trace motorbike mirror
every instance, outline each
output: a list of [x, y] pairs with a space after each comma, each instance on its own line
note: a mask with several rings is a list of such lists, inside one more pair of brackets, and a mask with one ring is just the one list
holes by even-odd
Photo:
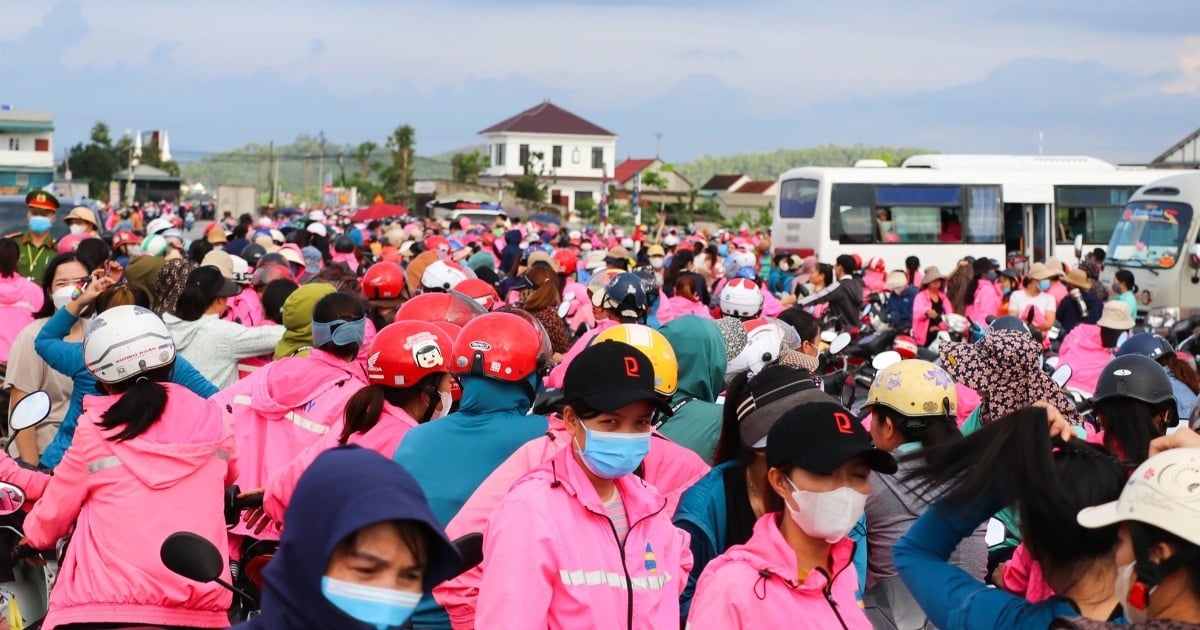
[[4, 516], [16, 513], [22, 508], [26, 500], [26, 496], [23, 490], [19, 487], [6, 482], [0, 482], [0, 516]]
[[1075, 237], [1073, 242], [1075, 255], [1077, 259], [1082, 259], [1083, 247], [1083, 235], [1078, 233]]
[[557, 314], [559, 318], [565, 318], [568, 314], [570, 310], [571, 306], [571, 299], [564, 299], [560, 304], [557, 310]]
[[51, 409], [51, 400], [48, 392], [39, 390], [31, 393], [20, 400], [14, 407], [10, 415], [10, 426], [15, 432], [35, 426], [47, 418]]
[[1064, 364], [1058, 366], [1051, 375], [1051, 379], [1060, 387], [1064, 387], [1070, 379], [1073, 373], [1072, 368], [1068, 365]]
[[1059, 357], [1055, 356], [1046, 358], [1045, 365], [1052, 369], [1056, 369], [1059, 365], [1060, 361]]
[[860, 313], [861, 317], [867, 317], [871, 312], [872, 308], [872, 304], [869, 303], [864, 305]]
[[987, 545], [992, 546], [1002, 543], [1006, 537], [1005, 525], [999, 520], [995, 518], [990, 518], [987, 524], [985, 536], [985, 541]]
[[872, 367], [879, 371], [891, 366], [903, 360], [902, 356], [897, 351], [886, 351], [878, 354], [872, 361]]
[[823, 330], [820, 336], [820, 340], [826, 344], [830, 344], [836, 339], [837, 335], [836, 331], [830, 330]]
[[453, 543], [463, 560], [463, 572], [475, 567], [481, 563], [483, 558], [483, 534], [476, 532], [465, 535], [454, 540]]
[[849, 333], [844, 332], [836, 335], [829, 343], [829, 349], [832, 354], [838, 354], [851, 344], [851, 337]]
[[223, 570], [223, 563], [219, 550], [208, 540], [194, 533], [184, 531], [171, 534], [162, 544], [160, 554], [163, 564], [174, 573], [198, 582], [207, 583], [217, 581]]
[[1130, 336], [1128, 330], [1120, 334], [1117, 340], [1116, 345], [1118, 348], [1126, 342]]
[[1194, 244], [1189, 247], [1189, 264], [1192, 269], [1196, 270], [1200, 270], [1200, 244]]

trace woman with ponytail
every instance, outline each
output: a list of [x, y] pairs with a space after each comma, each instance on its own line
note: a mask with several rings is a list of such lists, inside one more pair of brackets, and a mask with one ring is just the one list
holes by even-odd
[[[183, 387], [170, 382], [176, 359], [175, 343], [163, 321], [147, 308], [128, 304], [105, 310], [89, 324], [83, 344], [83, 359], [102, 393], [86, 397], [73, 442], [25, 520], [26, 544], [36, 549], [53, 550], [59, 539], [75, 530], [51, 594], [45, 627], [62, 629], [148, 625], [181, 628], [227, 628], [231, 595], [217, 584], [202, 584], [171, 573], [159, 557], [159, 542], [183, 529], [200, 535], [222, 550], [227, 549], [223, 509], [223, 490], [234, 479], [233, 436], [217, 407]], [[221, 551], [222, 574], [228, 572], [227, 557]]]
[[391, 457], [410, 428], [446, 415], [453, 404], [451, 390], [453, 378], [449, 373], [449, 358], [453, 340], [443, 329], [432, 323], [402, 320], [384, 327], [374, 339], [368, 350], [367, 386], [359, 390], [347, 402], [342, 422], [336, 424], [316, 443], [297, 456], [285, 467], [271, 476], [264, 495], [264, 513], [279, 524], [301, 474], [322, 451], [342, 445], [354, 444]]

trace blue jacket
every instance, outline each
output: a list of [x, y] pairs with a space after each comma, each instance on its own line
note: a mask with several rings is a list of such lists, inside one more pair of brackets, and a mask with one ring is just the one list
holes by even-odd
[[1081, 291], [1081, 297], [1087, 309], [1087, 314], [1085, 318], [1077, 300], [1069, 294], [1063, 298], [1057, 306], [1056, 317], [1061, 326], [1061, 335], [1064, 336], [1077, 326], [1084, 323], [1091, 324], [1097, 323], [1102, 313], [1103, 303], [1092, 291]]
[[912, 327], [914, 301], [918, 292], [917, 288], [910, 286], [897, 295], [894, 291], [888, 296], [888, 300], [885, 306], [885, 312], [893, 329], [906, 329]]
[[426, 528], [427, 562], [425, 580], [427, 589], [455, 575], [461, 567], [461, 559], [432, 514], [419, 485], [403, 468], [372, 451], [354, 446], [343, 446], [326, 451], [317, 457], [301, 476], [285, 515], [287, 525], [282, 534], [279, 547], [265, 570], [260, 616], [237, 627], [246, 630], [301, 630], [311, 628], [336, 628], [348, 630], [374, 630], [373, 626], [352, 619], [327, 600], [321, 591], [321, 581], [336, 544], [366, 525], [391, 520], [416, 521]]
[[[465, 502], [492, 472], [523, 444], [546, 433], [549, 424], [545, 416], [527, 415], [533, 400], [531, 390], [522, 383], [507, 383], [483, 377], [466, 375], [461, 377], [463, 392], [459, 410], [442, 418], [413, 428], [404, 436], [392, 459], [411, 472], [424, 491], [434, 514], [443, 527], [457, 514]], [[427, 593], [414, 616], [414, 626], [421, 628], [451, 628], [446, 614]]]
[[[35, 350], [50, 367], [72, 379], [73, 387], [68, 409], [52, 442], [48, 445], [40, 459], [40, 465], [49, 468], [56, 466], [61, 460], [72, 440], [78, 419], [82, 412], [82, 400], [84, 396], [98, 393], [96, 380], [87, 369], [84, 361], [81, 342], [68, 342], [63, 340], [77, 320], [65, 307], [56, 312], [45, 324], [35, 339]], [[183, 358], [177, 355], [171, 381], [187, 388], [197, 395], [208, 398], [220, 391]]]
[[1077, 617], [1079, 612], [1065, 600], [1057, 597], [1035, 604], [1003, 590], [990, 587], [949, 562], [950, 557], [960, 542], [971, 535], [978, 526], [1003, 507], [999, 499], [979, 501], [973, 509], [955, 511], [946, 509], [938, 502], [924, 512], [893, 548], [893, 560], [901, 578], [934, 625], [943, 630], [982, 628], [1032, 629], [1045, 630], [1056, 617]]
[[1170, 369], [1166, 369], [1177, 404], [1178, 415], [1182, 426], [1187, 426], [1191, 416], [1192, 411], [1198, 399], [1197, 394], [1175, 376]]
[[792, 285], [796, 277], [775, 267], [771, 267], [768, 277], [768, 289], [773, 295], [790, 294]]

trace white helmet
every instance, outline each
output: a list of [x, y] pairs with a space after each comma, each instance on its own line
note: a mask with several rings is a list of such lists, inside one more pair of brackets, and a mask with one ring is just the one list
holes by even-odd
[[157, 234], [152, 234], [144, 239], [141, 245], [141, 250], [144, 255], [157, 256], [161, 256], [165, 254], [169, 244], [166, 238]]
[[117, 383], [172, 363], [175, 358], [175, 344], [163, 320], [150, 310], [133, 304], [110, 308], [93, 319], [87, 329], [83, 344], [83, 351], [86, 368], [100, 383]]
[[747, 342], [744, 349], [728, 363], [726, 372], [729, 377], [748, 370], [752, 375], [760, 372], [768, 365], [778, 361], [783, 352], [784, 342], [782, 331], [771, 322], [765, 319], [756, 319], [743, 322], [747, 332]]
[[166, 217], [160, 217], [150, 221], [145, 228], [145, 234], [150, 235], [159, 234], [166, 230], [174, 227], [172, 221]]
[[231, 256], [233, 268], [232, 279], [235, 282], [242, 285], [249, 285], [251, 282], [252, 273], [250, 269], [249, 264], [244, 258], [237, 256]]
[[450, 262], [438, 260], [430, 264], [424, 271], [421, 277], [421, 285], [425, 291], [445, 292], [450, 290], [469, 277], [460, 265]]
[[669, 234], [663, 238], [663, 243], [664, 247], [674, 247], [678, 245], [679, 241], [678, 237], [672, 234]]
[[720, 311], [725, 315], [745, 319], [757, 316], [762, 310], [764, 298], [759, 288], [753, 281], [743, 278], [734, 278], [726, 283], [719, 296]]

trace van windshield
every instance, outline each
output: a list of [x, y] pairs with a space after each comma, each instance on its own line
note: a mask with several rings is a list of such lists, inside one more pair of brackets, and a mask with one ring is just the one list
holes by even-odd
[[1192, 218], [1192, 208], [1186, 204], [1174, 202], [1143, 201], [1130, 202], [1125, 208], [1111, 236], [1106, 261], [1119, 265], [1153, 268], [1170, 268], [1176, 264], [1180, 256], [1180, 248], [1184, 245]]

